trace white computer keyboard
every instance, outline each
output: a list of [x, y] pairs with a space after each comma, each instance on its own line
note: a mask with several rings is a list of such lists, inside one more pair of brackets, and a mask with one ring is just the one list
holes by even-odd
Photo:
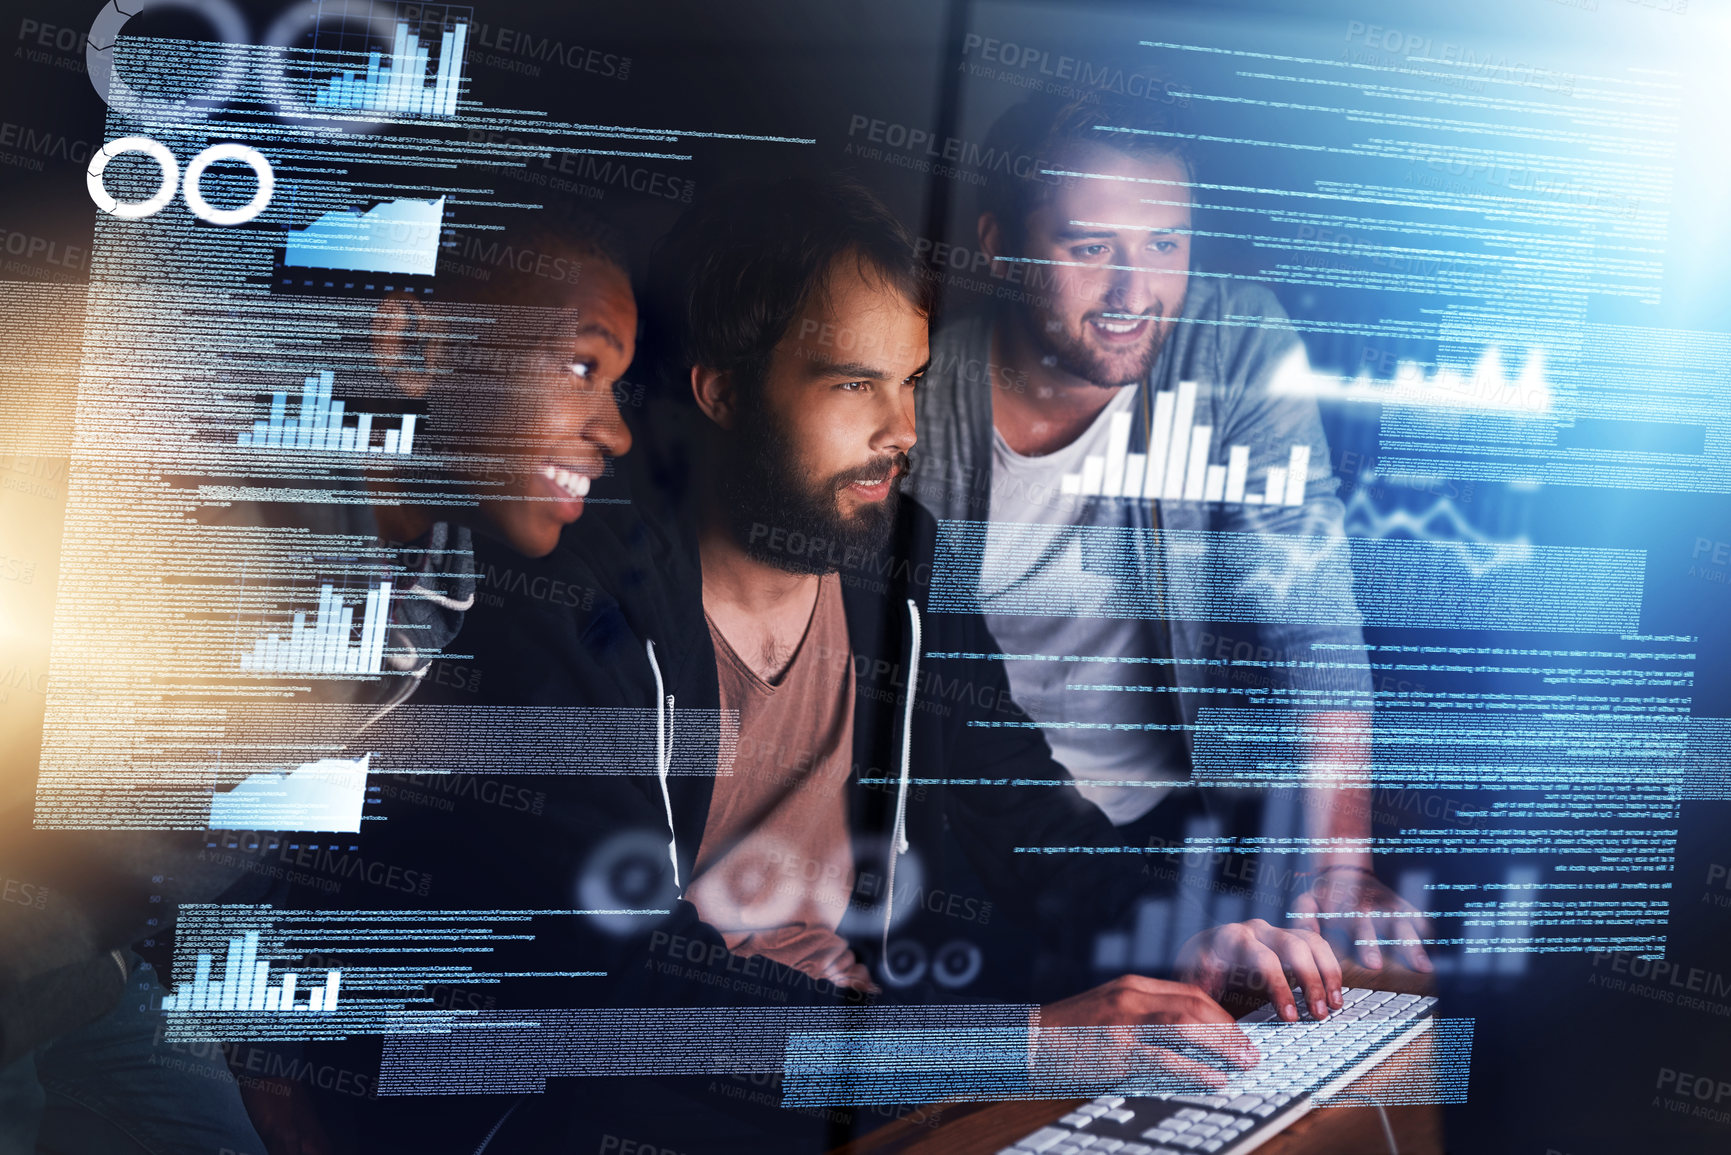
[[[1100, 1097], [998, 1153], [1002, 1155], [1193, 1155], [1241, 1155], [1261, 1145], [1310, 1109], [1313, 1103], [1338, 1092], [1430, 1027], [1435, 998], [1345, 987], [1342, 1008], [1320, 1021], [1281, 1022], [1270, 1004], [1240, 1019], [1262, 1057], [1255, 1067], [1234, 1074], [1220, 1090], [1211, 1093]], [[1298, 1007], [1305, 1008], [1303, 991], [1295, 991]]]

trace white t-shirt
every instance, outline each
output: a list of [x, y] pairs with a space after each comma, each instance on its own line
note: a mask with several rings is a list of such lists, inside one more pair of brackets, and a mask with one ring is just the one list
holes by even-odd
[[[1078, 790], [1120, 826], [1150, 812], [1174, 782], [1187, 779], [1181, 736], [1172, 731], [1104, 728], [1118, 723], [1142, 724], [1176, 715], [1165, 698], [1172, 681], [1167, 665], [1098, 659], [1156, 659], [1163, 649], [1155, 623], [1098, 616], [1102, 573], [1124, 573], [1127, 569], [1097, 554], [1111, 545], [1065, 532], [1069, 526], [1128, 526], [1129, 502], [1061, 494], [1062, 476], [1082, 472], [1084, 457], [1104, 456], [1112, 416], [1130, 412], [1139, 390], [1124, 387], [1078, 439], [1052, 453], [1032, 458], [1015, 452], [994, 429], [989, 522], [1046, 526], [1039, 548], [1030, 551], [1026, 531], [1018, 531], [1012, 545], [988, 526], [979, 591], [987, 623], [1005, 654], [1041, 656], [1005, 662], [1013, 698], [1043, 728], [1057, 760], [1078, 780]], [[1037, 615], [993, 612], [1013, 592], [1017, 604], [1037, 603], [1047, 611]], [[1079, 685], [1154, 686], [1153, 692], [1075, 689]]]

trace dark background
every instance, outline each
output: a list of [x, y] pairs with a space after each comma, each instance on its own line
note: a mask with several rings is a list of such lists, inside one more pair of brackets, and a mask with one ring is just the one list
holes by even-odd
[[[810, 147], [704, 141], [692, 162], [667, 169], [701, 191], [731, 176], [805, 166], [845, 168], [876, 190], [908, 225], [930, 240], [972, 246], [973, 189], [852, 153], [874, 121], [972, 141], [1020, 91], [1008, 82], [971, 80], [962, 71], [970, 32], [1137, 71], [1140, 37], [1202, 42], [1229, 29], [1306, 56], [1338, 51], [1344, 25], [1355, 20], [1581, 61], [1629, 57], [1693, 68], [1682, 47], [1724, 29], [1700, 8], [1601, 0], [1593, 7], [1536, 0], [1489, 3], [1000, 3], [993, 0], [881, 0], [819, 4], [782, 2], [480, 3], [474, 9], [488, 42], [471, 51], [472, 92], [495, 106], [544, 110], [553, 119], [816, 138]], [[1447, 981], [1445, 1013], [1477, 1020], [1471, 1101], [1451, 1112], [1451, 1150], [1519, 1153], [1731, 1150], [1731, 1126], [1665, 1109], [1660, 1084], [1667, 1070], [1731, 1082], [1731, 905], [1723, 865], [1731, 860], [1726, 803], [1692, 802], [1683, 811], [1668, 974], [1648, 977], [1658, 997], [1608, 990], [1599, 981], [1628, 963], [1603, 956], [1537, 956], [1519, 978]], [[103, 135], [103, 106], [82, 71], [83, 40], [95, 3], [5, 3], [0, 34], [13, 44], [0, 83], [0, 248], [16, 232], [31, 242], [0, 274], [3, 279], [75, 283], [87, 277], [93, 210], [84, 188], [84, 163]], [[1550, 488], [1523, 514], [1535, 539], [1649, 549], [1648, 631], [1698, 634], [1697, 713], [1725, 715], [1727, 587], [1687, 575], [1695, 542], [1731, 540], [1731, 510], [1723, 496]], [[1674, 203], [1665, 304], [1622, 321], [1723, 331], [1731, 327], [1731, 293], [1725, 293], [1726, 216], [1714, 142], [1686, 139]], [[580, 204], [624, 229], [638, 259], [684, 206], [675, 199], [614, 186]], [[0, 702], [11, 752], [26, 758], [31, 711], [39, 731], [42, 696], [15, 690]], [[128, 33], [205, 38], [209, 27], [187, 13], [157, 12], [134, 19]], [[46, 629], [7, 635], [9, 671], [46, 672]], [[1329, 415], [1335, 455], [1376, 451], [1375, 423]], [[1690, 123], [1724, 114], [1719, 78], [1691, 73]], [[1200, 251], [1212, 268], [1248, 268], [1255, 255], [1226, 245]], [[258, 32], [279, 15], [278, 4], [238, 3]], [[47, 600], [53, 585], [53, 557], [44, 553], [30, 597]], [[579, 65], [549, 58], [536, 46], [559, 40]], [[1647, 17], [1637, 38], [1616, 33], [1633, 9]], [[1690, 993], [1708, 999], [1708, 1010], [1676, 1005]], [[1334, 347], [1327, 354], [1350, 365], [1358, 352]], [[1317, 306], [1286, 293], [1295, 315]], [[27, 610], [13, 590], [9, 614]]]

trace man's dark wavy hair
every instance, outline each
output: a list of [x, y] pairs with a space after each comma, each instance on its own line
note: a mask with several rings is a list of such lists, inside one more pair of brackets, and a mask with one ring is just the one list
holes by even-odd
[[[1189, 135], [1180, 123], [1179, 104], [1093, 89], [1071, 99], [1042, 93], [1029, 96], [1010, 107], [993, 123], [985, 140], [988, 155], [1002, 160], [988, 173], [979, 208], [995, 216], [1006, 239], [1013, 247], [1021, 244], [1028, 215], [1051, 198], [1063, 180], [1041, 171], [1053, 168], [1067, 146], [1095, 142], [1134, 156], [1171, 157], [1181, 164], [1188, 180], [1194, 180], [1195, 166]], [[1161, 195], [1152, 186], [1145, 195]]]
[[653, 251], [645, 296], [647, 329], [659, 387], [669, 396], [690, 400], [689, 369], [698, 365], [733, 374], [740, 388], [753, 389], [764, 379], [774, 350], [812, 294], [824, 292], [829, 275], [841, 259], [856, 258], [862, 270], [902, 293], [924, 316], [932, 316], [934, 285], [908, 231], [870, 191], [850, 179], [799, 177], [767, 182], [737, 183], [715, 191], [686, 213]]

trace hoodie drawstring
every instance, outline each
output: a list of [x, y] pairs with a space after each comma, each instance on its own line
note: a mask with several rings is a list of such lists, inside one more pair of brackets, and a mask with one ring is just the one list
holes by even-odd
[[682, 889], [679, 869], [676, 833], [668, 783], [671, 760], [671, 727], [675, 698], [666, 693], [662, 675], [656, 658], [654, 640], [646, 640], [646, 651], [656, 684], [657, 711], [656, 758], [657, 772], [669, 830], [668, 854], [673, 870], [676, 889]]
[[895, 878], [897, 858], [910, 849], [906, 828], [906, 808], [911, 766], [911, 731], [915, 706], [922, 644], [921, 621], [916, 603], [911, 597], [907, 602], [911, 631], [907, 686], [904, 707], [899, 785], [889, 858], [882, 938], [882, 956], [881, 967], [886, 981], [895, 982], [888, 947], [888, 942], [894, 910]]

